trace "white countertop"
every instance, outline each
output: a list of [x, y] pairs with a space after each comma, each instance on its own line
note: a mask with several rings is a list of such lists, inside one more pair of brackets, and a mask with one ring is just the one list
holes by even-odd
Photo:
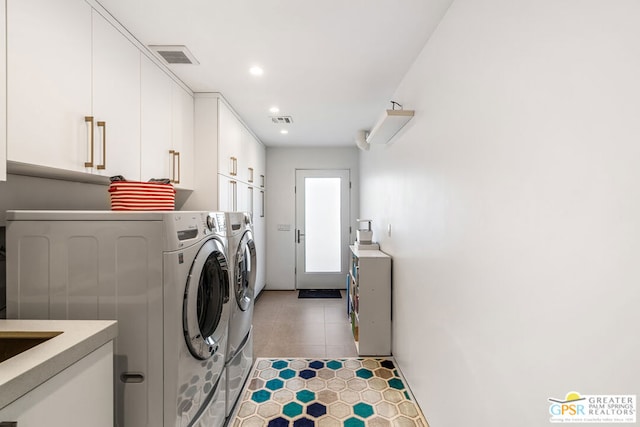
[[389, 255], [379, 250], [373, 249], [358, 249], [355, 245], [351, 245], [350, 248], [354, 255], [359, 258], [390, 258]]
[[117, 335], [117, 321], [87, 320], [0, 320], [0, 332], [63, 332], [49, 340], [0, 363], [0, 409], [1, 409], [108, 342], [114, 339]]

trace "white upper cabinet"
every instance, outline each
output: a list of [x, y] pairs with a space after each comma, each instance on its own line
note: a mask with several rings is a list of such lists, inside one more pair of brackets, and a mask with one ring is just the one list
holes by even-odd
[[243, 127], [232, 111], [225, 103], [220, 100], [218, 107], [218, 132], [219, 136], [218, 147], [218, 172], [221, 174], [234, 177], [238, 180], [238, 173], [241, 173], [242, 168], [238, 164], [238, 160], [241, 154], [242, 147]]
[[194, 185], [194, 103], [193, 96], [174, 81], [148, 58], [142, 54], [141, 68], [141, 150], [142, 180], [146, 181], [152, 178], [169, 178], [175, 187], [192, 189]]
[[[195, 184], [194, 171], [194, 100], [193, 96], [176, 83], [172, 81], [172, 150], [174, 151], [172, 161], [174, 181], [176, 186], [182, 188], [193, 189]], [[215, 167], [215, 163], [213, 159], [211, 167]]]
[[147, 181], [152, 178], [171, 178], [173, 157], [170, 153], [172, 146], [172, 80], [149, 59], [143, 55], [141, 62], [141, 146], [142, 156], [141, 160], [142, 180]]
[[93, 17], [93, 104], [92, 114], [94, 119], [94, 166], [97, 172], [104, 175], [122, 175], [128, 180], [140, 180], [140, 51], [115, 28], [94, 10]]
[[193, 188], [194, 124], [194, 107], [193, 96], [172, 79], [170, 75], [143, 53], [144, 49], [128, 36], [125, 30], [98, 6], [94, 10], [85, 0], [11, 0], [7, 5], [7, 159], [14, 162], [106, 176], [121, 175], [128, 180], [148, 180], [152, 178], [170, 178], [177, 187]]
[[20, 0], [7, 3], [7, 156], [9, 160], [77, 171], [87, 171], [84, 165], [90, 160], [90, 132], [84, 116], [91, 116], [92, 9], [86, 2], [77, 0]]
[[6, 25], [6, 0], [0, 0], [0, 181], [6, 180]]
[[130, 41], [85, 2], [80, 0], [21, 0], [9, 2], [7, 12], [7, 49], [8, 159], [17, 162], [104, 175], [120, 174], [131, 180], [140, 179], [140, 52]]
[[219, 131], [218, 154], [218, 161], [219, 173], [228, 176], [252, 186], [262, 186], [261, 181], [264, 181], [264, 147], [244, 125], [224, 102], [220, 100], [218, 111]]

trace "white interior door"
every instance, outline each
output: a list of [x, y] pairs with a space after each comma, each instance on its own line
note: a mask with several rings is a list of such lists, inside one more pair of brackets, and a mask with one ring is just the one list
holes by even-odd
[[349, 239], [349, 170], [296, 170], [296, 289], [344, 289], [347, 269], [347, 254]]

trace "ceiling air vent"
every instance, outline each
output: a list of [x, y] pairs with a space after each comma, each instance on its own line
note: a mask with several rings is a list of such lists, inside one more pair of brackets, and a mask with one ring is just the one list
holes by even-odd
[[169, 64], [192, 64], [197, 65], [199, 63], [185, 45], [149, 45], [149, 48], [165, 60]]
[[273, 123], [276, 124], [289, 124], [293, 123], [293, 120], [291, 116], [272, 116], [271, 118]]

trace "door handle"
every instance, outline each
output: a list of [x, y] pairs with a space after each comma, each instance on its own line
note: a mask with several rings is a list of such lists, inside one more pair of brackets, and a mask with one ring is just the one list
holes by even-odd
[[300, 232], [302, 231], [299, 229], [297, 229], [297, 241], [298, 245], [300, 242], [300, 238], [305, 236], [305, 234]]

